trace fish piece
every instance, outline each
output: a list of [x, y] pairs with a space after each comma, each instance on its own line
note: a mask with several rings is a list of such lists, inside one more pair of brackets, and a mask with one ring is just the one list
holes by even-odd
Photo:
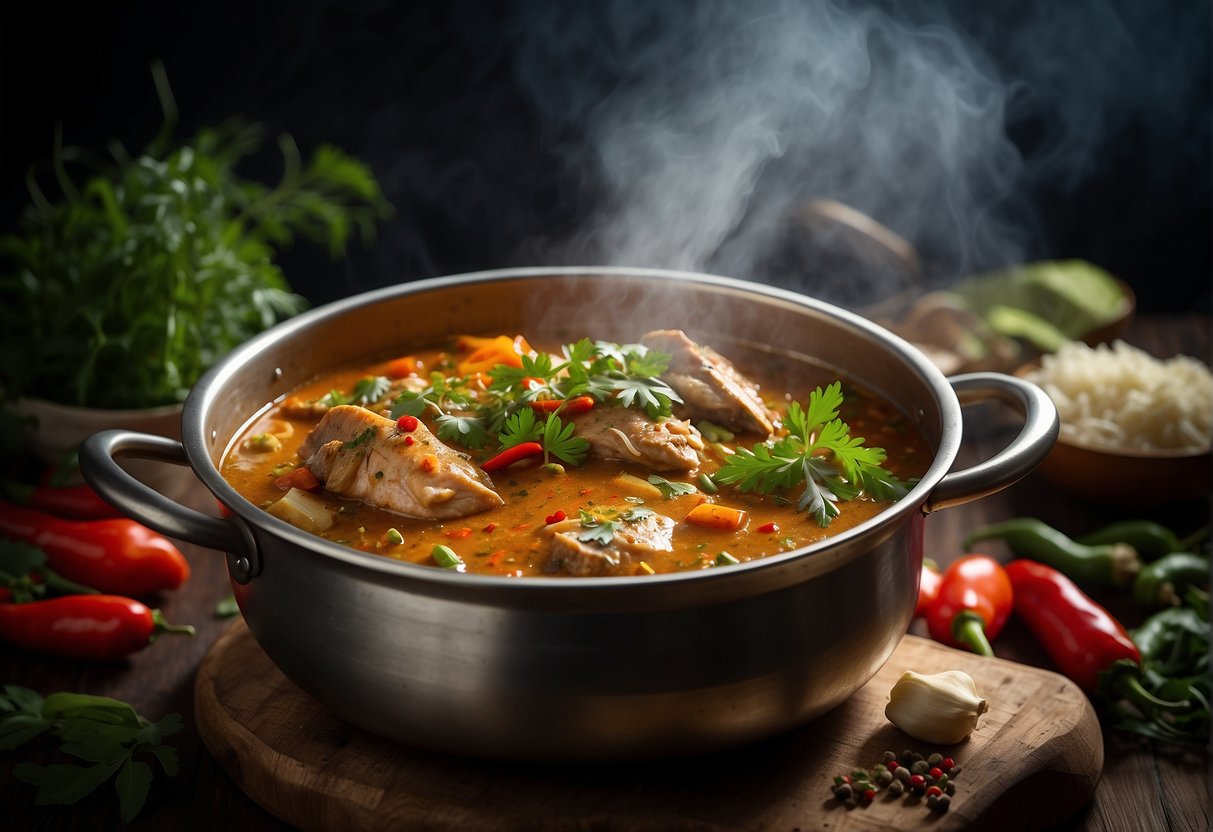
[[395, 422], [359, 406], [341, 405], [330, 408], [301, 446], [299, 453], [307, 467], [331, 492], [411, 517], [433, 519], [457, 518], [486, 510], [504, 503], [488, 476], [463, 455], [439, 441], [421, 421], [411, 433], [400, 430]]
[[589, 455], [602, 459], [619, 460], [639, 464], [654, 470], [673, 470], [688, 471], [696, 469], [701, 461], [698, 452], [704, 449], [705, 445], [699, 432], [687, 421], [675, 419], [654, 420], [638, 408], [601, 406], [574, 417], [577, 435], [590, 442]]
[[775, 429], [772, 414], [762, 401], [757, 386], [738, 372], [728, 360], [710, 348], [696, 344], [681, 330], [655, 330], [644, 335], [640, 341], [645, 347], [671, 355], [670, 367], [661, 377], [684, 399], [684, 409], [693, 419], [710, 421], [738, 432], [770, 436]]
[[[555, 574], [565, 573], [575, 576], [631, 575], [641, 561], [659, 552], [672, 551], [672, 535], [676, 522], [670, 518], [650, 511], [631, 520], [621, 518], [611, 521], [613, 530], [610, 542], [605, 544], [592, 540], [582, 540], [578, 537], [587, 530], [579, 520], [570, 519], [545, 526], [540, 532], [551, 536], [551, 548], [545, 571]], [[609, 522], [600, 518], [599, 523]]]

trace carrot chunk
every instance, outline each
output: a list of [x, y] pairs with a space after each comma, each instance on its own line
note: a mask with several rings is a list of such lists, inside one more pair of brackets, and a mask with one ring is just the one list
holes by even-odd
[[713, 503], [704, 502], [692, 508], [685, 518], [685, 522], [702, 527], [725, 531], [733, 531], [741, 529], [745, 526], [748, 516], [746, 511]]

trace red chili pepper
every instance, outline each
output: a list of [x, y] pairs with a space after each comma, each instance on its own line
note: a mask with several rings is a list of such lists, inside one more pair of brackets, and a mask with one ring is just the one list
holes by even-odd
[[937, 564], [932, 559], [925, 559], [922, 566], [919, 589], [918, 600], [915, 613], [915, 618], [924, 616], [928, 608], [938, 596], [940, 584], [942, 577]]
[[419, 420], [414, 416], [407, 414], [400, 416], [397, 422], [397, 427], [402, 431], [407, 433], [416, 430], [419, 424]]
[[562, 413], [569, 415], [577, 415], [587, 412], [593, 408], [596, 403], [592, 396], [583, 395], [564, 400], [556, 399], [543, 399], [530, 402], [529, 406], [537, 412], [554, 412], [558, 410]]
[[1016, 612], [1046, 650], [1059, 670], [1090, 693], [1096, 690], [1101, 672], [1121, 658], [1140, 663], [1140, 652], [1125, 629], [1112, 615], [1082, 592], [1072, 580], [1054, 568], [1029, 560], [1014, 560], [1005, 568], [1014, 587]]
[[999, 563], [987, 555], [971, 554], [963, 557], [952, 563], [943, 574], [936, 600], [926, 608], [926, 619], [931, 636], [938, 641], [956, 647], [966, 648], [981, 655], [993, 656], [989, 642], [999, 634], [1013, 610], [1013, 592], [1011, 583], [1005, 571]]
[[32, 485], [21, 483], [5, 483], [2, 490], [17, 503], [62, 517], [77, 519], [101, 519], [123, 517], [122, 513], [103, 499], [87, 484], [53, 486], [48, 484]]
[[566, 513], [563, 510], [557, 509], [554, 513], [545, 517], [545, 524], [550, 525], [555, 523], [564, 521], [567, 517]]
[[505, 468], [521, 460], [542, 454], [544, 449], [539, 442], [523, 442], [506, 449], [496, 456], [490, 459], [481, 465], [482, 471], [491, 472]]
[[45, 552], [50, 568], [65, 578], [105, 592], [128, 594], [138, 596], [178, 587], [190, 576], [189, 564], [177, 547], [165, 537], [127, 518], [82, 521], [68, 520], [0, 501], [0, 533], [41, 548]]
[[756, 532], [765, 534], [776, 533], [781, 529], [775, 522], [769, 522], [757, 527]]
[[161, 632], [194, 635], [194, 627], [166, 624], [159, 610], [150, 609], [136, 600], [112, 595], [78, 595], [20, 604], [0, 604], [0, 639], [25, 649], [79, 659], [104, 660], [118, 659], [148, 645]]
[[1160, 699], [1143, 686], [1140, 651], [1121, 624], [1106, 610], [1083, 593], [1071, 579], [1052, 567], [1029, 560], [1015, 560], [1006, 568], [1014, 586], [1016, 611], [1049, 654], [1060, 671], [1089, 693], [1101, 695], [1110, 702], [1126, 699], [1150, 720], [1163, 721], [1167, 715], [1189, 711], [1193, 705], [1189, 700], [1175, 701]]

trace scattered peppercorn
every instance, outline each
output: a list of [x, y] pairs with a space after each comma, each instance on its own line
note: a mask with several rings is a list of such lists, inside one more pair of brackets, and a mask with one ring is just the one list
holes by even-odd
[[[951, 778], [960, 771], [952, 758], [936, 753], [926, 756], [907, 749], [900, 754], [890, 751], [883, 752], [881, 760], [870, 769], [854, 768], [847, 774], [835, 775], [832, 790], [833, 796], [849, 809], [871, 804], [881, 790], [886, 790], [890, 798], [895, 800], [908, 792], [925, 798], [925, 804], [933, 812], [942, 813], [947, 811], [956, 788]], [[906, 805], [918, 805], [916, 800]]]

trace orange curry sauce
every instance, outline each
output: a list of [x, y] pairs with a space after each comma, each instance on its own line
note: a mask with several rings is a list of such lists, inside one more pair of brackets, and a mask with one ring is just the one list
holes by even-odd
[[[468, 572], [515, 577], [554, 574], [547, 565], [550, 537], [540, 533], [547, 522], [563, 517], [577, 518], [582, 510], [607, 519], [640, 505], [678, 521], [673, 534], [673, 551], [660, 553], [635, 566], [631, 574], [665, 573], [714, 568], [799, 548], [873, 518], [890, 504], [863, 497], [838, 504], [842, 513], [823, 529], [810, 514], [795, 510], [803, 485], [775, 494], [743, 493], [730, 485], [720, 485], [715, 495], [699, 488], [699, 474], [712, 474], [720, 467], [722, 450], [709, 444], [700, 468], [693, 472], [654, 472], [665, 479], [697, 486], [695, 492], [666, 499], [653, 487], [620, 475], [627, 472], [644, 482], [653, 472], [639, 465], [589, 458], [580, 466], [564, 465], [563, 474], [543, 468], [542, 459], [530, 459], [490, 475], [506, 505], [455, 520], [412, 519], [337, 496], [319, 488], [316, 492], [336, 521], [321, 537], [390, 558], [435, 566], [432, 552], [436, 544], [446, 545], [462, 559]], [[301, 463], [296, 452], [321, 415], [290, 415], [282, 404], [289, 399], [316, 401], [332, 390], [351, 391], [360, 378], [401, 373], [401, 358], [345, 368], [314, 379], [268, 407], [234, 440], [222, 465], [223, 477], [252, 504], [267, 508], [285, 493], [275, 482]], [[844, 379], [845, 402], [839, 412], [854, 437], [865, 437], [865, 445], [883, 448], [888, 455], [883, 465], [902, 480], [922, 476], [933, 456], [920, 435], [892, 405]], [[792, 357], [764, 352], [737, 352], [736, 347], [726, 357], [759, 387], [766, 405], [782, 416], [791, 400], [807, 403], [810, 391], [838, 379], [837, 373]], [[742, 529], [725, 531], [689, 524], [684, 519], [693, 507], [706, 501], [744, 510], [748, 517]], [[454, 347], [414, 353], [406, 363], [424, 379], [434, 369], [453, 374]], [[494, 437], [480, 450], [455, 447], [480, 465], [501, 450]], [[247, 438], [269, 432], [278, 436], [281, 445], [272, 451], [252, 449]], [[763, 437], [739, 435], [725, 446], [751, 447]]]

